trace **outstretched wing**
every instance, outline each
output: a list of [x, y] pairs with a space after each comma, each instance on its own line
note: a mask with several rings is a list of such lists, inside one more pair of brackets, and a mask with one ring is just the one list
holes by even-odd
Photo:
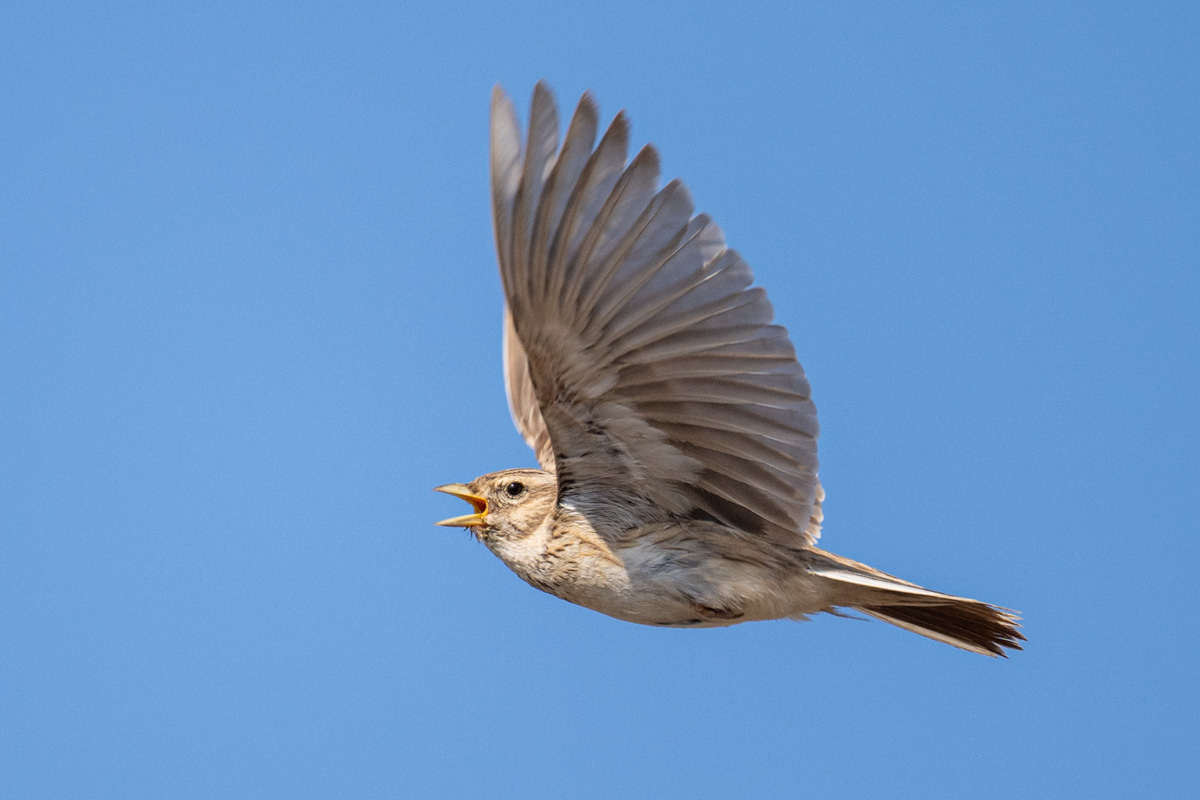
[[511, 102], [499, 86], [493, 93], [491, 128], [492, 199], [500, 269], [506, 295], [505, 372], [513, 421], [544, 467], [558, 472], [560, 501], [599, 513], [632, 514], [650, 506], [673, 513], [714, 519], [735, 528], [796, 544], [798, 535], [811, 542], [819, 535], [823, 493], [817, 479], [817, 422], [808, 384], [784, 328], [771, 324], [774, 310], [743, 259], [726, 247], [719, 227], [705, 215], [694, 216], [690, 195], [679, 180], [658, 188], [659, 158], [648, 145], [627, 165], [628, 123], [619, 113], [596, 147], [598, 113], [591, 95], [583, 95], [560, 147], [557, 112], [550, 91], [540, 82], [534, 92], [526, 144]]

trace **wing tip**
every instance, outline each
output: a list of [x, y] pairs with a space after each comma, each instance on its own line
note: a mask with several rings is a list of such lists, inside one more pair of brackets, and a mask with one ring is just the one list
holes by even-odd
[[556, 105], [554, 93], [545, 79], [539, 79], [534, 86], [532, 94], [532, 103], [531, 107], [535, 109], [543, 105], [548, 104], [552, 108]]
[[630, 132], [630, 125], [627, 113], [624, 109], [620, 109], [614, 117], [605, 134], [605, 140], [611, 137], [615, 141], [619, 141], [622, 145], [623, 149], [627, 149]]
[[630, 164], [630, 169], [636, 167], [650, 170], [656, 175], [660, 174], [661, 170], [661, 157], [657, 148], [651, 143], [646, 143], [638, 152]]
[[491, 99], [490, 116], [490, 136], [494, 150], [501, 137], [515, 138], [518, 145], [520, 141], [520, 123], [511, 98], [499, 82], [493, 88]]
[[577, 105], [576, 113], [578, 114], [581, 110], [586, 110], [593, 116], [598, 116], [598, 103], [593, 92], [589, 89], [583, 92]]

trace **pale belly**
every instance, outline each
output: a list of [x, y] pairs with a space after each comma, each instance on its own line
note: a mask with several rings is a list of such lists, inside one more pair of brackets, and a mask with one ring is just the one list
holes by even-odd
[[717, 554], [656, 548], [652, 543], [620, 549], [614, 554], [619, 558], [598, 563], [597, 568], [575, 576], [575, 580], [552, 588], [552, 592], [563, 599], [619, 619], [640, 624], [674, 627], [722, 627], [749, 621], [805, 617], [829, 608], [829, 599], [822, 590], [823, 582], [809, 575], [801, 563], [769, 564], [725, 558]]
[[599, 535], [580, 517], [567, 526], [548, 523], [526, 538], [486, 542], [491, 550], [528, 584], [573, 603], [625, 621], [648, 625], [678, 627], [722, 627], [748, 621], [787, 618], [799, 619], [832, 608], [826, 582], [808, 573], [808, 557], [803, 550], [789, 549], [765, 541], [738, 539], [727, 530], [707, 523], [664, 523], [621, 534]]

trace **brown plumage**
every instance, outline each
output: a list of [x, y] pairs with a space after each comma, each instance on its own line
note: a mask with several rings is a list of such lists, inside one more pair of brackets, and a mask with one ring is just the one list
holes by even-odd
[[500, 271], [507, 301], [504, 326], [505, 376], [514, 421], [544, 469], [508, 470], [440, 488], [473, 504], [476, 513], [439, 523], [467, 527], [517, 574], [535, 587], [609, 615], [641, 624], [705, 627], [854, 608], [901, 627], [973, 652], [998, 656], [1022, 642], [1014, 613], [974, 600], [934, 592], [817, 548], [824, 492], [817, 477], [817, 420], [809, 385], [784, 327], [772, 324], [773, 309], [745, 262], [725, 245], [721, 230], [705, 215], [694, 215], [689, 193], [678, 180], [658, 188], [658, 154], [648, 145], [627, 164], [628, 124], [620, 113], [596, 146], [599, 116], [590, 95], [583, 96], [560, 145], [557, 112], [549, 91], [540, 83], [534, 91], [528, 137], [523, 141], [512, 104], [498, 87], [492, 109], [492, 196]]

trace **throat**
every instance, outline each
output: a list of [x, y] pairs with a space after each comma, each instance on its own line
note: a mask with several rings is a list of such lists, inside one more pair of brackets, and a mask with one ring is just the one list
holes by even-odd
[[585, 522], [562, 519], [555, 513], [531, 534], [516, 540], [500, 540], [487, 543], [493, 552], [515, 573], [532, 586], [570, 601], [579, 602], [577, 594], [620, 581], [625, 577], [623, 564]]

